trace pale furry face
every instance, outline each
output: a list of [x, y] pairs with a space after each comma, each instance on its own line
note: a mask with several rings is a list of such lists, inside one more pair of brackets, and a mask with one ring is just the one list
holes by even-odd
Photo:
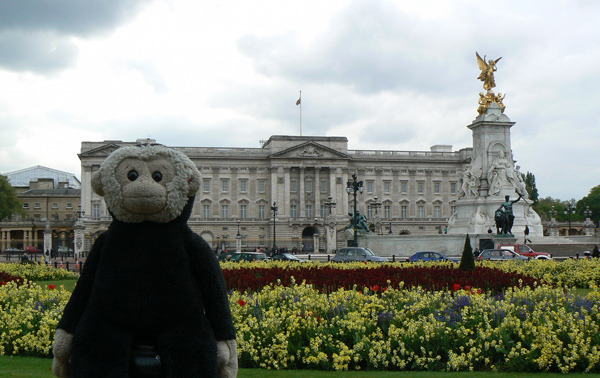
[[99, 171], [95, 172], [92, 177], [92, 187], [95, 192], [104, 197], [108, 207], [117, 219], [129, 223], [137, 223], [145, 221], [151, 221], [159, 223], [167, 223], [180, 215], [188, 200], [198, 191], [200, 184], [200, 173], [190, 159], [181, 152], [158, 145], [145, 145], [120, 148], [111, 154], [102, 164]]

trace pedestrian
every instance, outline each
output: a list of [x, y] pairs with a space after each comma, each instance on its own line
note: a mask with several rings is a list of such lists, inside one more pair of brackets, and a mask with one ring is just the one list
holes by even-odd
[[592, 252], [592, 257], [599, 258], [600, 258], [600, 250], [598, 246], [598, 244], [595, 244], [594, 248]]

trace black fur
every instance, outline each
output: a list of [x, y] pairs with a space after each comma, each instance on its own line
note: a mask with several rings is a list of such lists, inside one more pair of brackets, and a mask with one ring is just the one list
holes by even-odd
[[224, 279], [218, 262], [210, 246], [199, 236], [191, 231], [187, 225], [193, 202], [192, 197], [181, 216], [166, 224], [148, 222], [138, 223], [126, 223], [114, 219], [108, 230], [97, 239], [86, 262], [84, 269], [58, 327], [74, 335], [71, 362], [72, 378], [117, 377], [128, 377], [128, 364], [132, 343], [141, 340], [155, 344], [159, 351], [165, 377], [217, 377], [216, 341], [236, 339]]

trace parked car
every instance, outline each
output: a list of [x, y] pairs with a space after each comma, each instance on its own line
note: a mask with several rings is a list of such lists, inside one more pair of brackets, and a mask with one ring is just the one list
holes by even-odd
[[255, 252], [236, 252], [230, 257], [229, 261], [239, 262], [242, 261], [263, 261], [267, 260], [267, 257], [265, 253]]
[[25, 248], [25, 252], [34, 253], [41, 253], [42, 251], [42, 250], [34, 246], [26, 246]]
[[57, 251], [59, 255], [66, 256], [72, 256], [73, 254], [73, 249], [70, 248], [65, 246], [61, 246], [60, 248], [59, 246]]
[[18, 248], [10, 247], [11, 248], [7, 248], [4, 252], [8, 254], [21, 253], [23, 253], [23, 250]]
[[530, 258], [539, 259], [551, 259], [552, 257], [551, 253], [540, 252], [536, 252], [531, 249], [528, 245], [524, 244], [501, 244], [497, 247], [503, 249], [507, 249], [516, 252], [522, 256], [525, 256]]
[[482, 251], [477, 260], [490, 260], [494, 261], [511, 260], [528, 260], [528, 257], [522, 256], [515, 252], [511, 251], [507, 249], [488, 249]]
[[388, 258], [377, 256], [368, 248], [362, 247], [346, 247], [338, 250], [336, 254], [331, 261], [336, 262], [353, 262], [357, 261], [362, 262], [366, 261], [377, 262], [387, 262]]
[[437, 252], [429, 251], [421, 251], [423, 252], [418, 252], [411, 256], [408, 260], [409, 262], [426, 261], [452, 261], [458, 263], [459, 261], [455, 259], [447, 257]]
[[231, 257], [237, 253], [238, 252], [233, 251], [231, 252], [223, 252], [219, 254], [218, 259], [218, 260], [223, 262], [225, 261], [229, 261]]
[[271, 257], [270, 260], [277, 261], [282, 261], [301, 262], [306, 262], [306, 260], [302, 259], [299, 258], [291, 254], [287, 253], [279, 253], [281, 254], [276, 254]]

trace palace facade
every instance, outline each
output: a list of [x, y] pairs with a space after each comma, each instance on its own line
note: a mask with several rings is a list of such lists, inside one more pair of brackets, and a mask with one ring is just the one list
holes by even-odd
[[81, 183], [74, 174], [40, 166], [36, 166], [4, 174], [14, 188], [21, 203], [24, 215], [16, 215], [9, 219], [0, 220], [0, 250], [4, 251], [8, 248], [17, 248], [23, 250], [26, 246], [35, 247], [41, 250], [63, 247], [73, 248], [74, 232], [74, 224], [81, 213], [80, 209]]
[[[354, 205], [354, 192], [348, 193], [346, 189], [354, 174], [363, 184], [363, 192], [356, 195], [357, 209], [366, 216], [370, 228], [376, 233], [411, 234], [431, 234], [444, 232], [459, 196], [461, 172], [470, 161], [472, 148], [466, 148], [452, 152], [452, 146], [437, 145], [426, 151], [349, 150], [347, 137], [283, 136], [271, 136], [260, 148], [172, 147], [183, 152], [195, 163], [202, 175], [202, 185], [196, 196], [193, 213], [188, 223], [194, 232], [198, 233], [214, 247], [230, 250], [282, 247], [306, 252], [334, 250], [347, 244], [347, 233], [342, 232], [349, 224]], [[81, 205], [84, 212], [80, 240], [84, 241], [76, 251], [86, 253], [100, 232], [106, 230], [111, 220], [104, 202], [91, 188], [91, 176], [109, 154], [120, 147], [156, 141], [146, 139], [133, 142], [113, 141], [83, 142], [79, 157], [81, 161]], [[333, 230], [333, 237], [327, 237], [328, 229]]]

